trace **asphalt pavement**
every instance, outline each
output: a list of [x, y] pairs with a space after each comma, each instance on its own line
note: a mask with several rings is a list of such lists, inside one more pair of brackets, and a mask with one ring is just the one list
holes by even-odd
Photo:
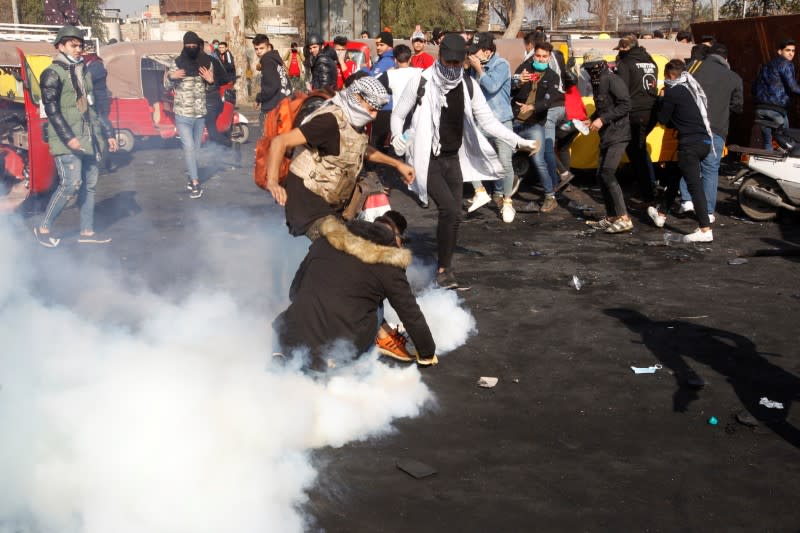
[[[331, 532], [426, 531], [793, 531], [800, 529], [800, 415], [792, 403], [800, 398], [800, 351], [797, 346], [800, 305], [800, 264], [797, 254], [777, 255], [800, 247], [799, 217], [783, 216], [775, 223], [745, 221], [735, 205], [734, 189], [722, 178], [714, 243], [692, 245], [664, 244], [663, 232], [686, 233], [696, 226], [691, 219], [671, 219], [664, 231], [651, 226], [641, 210], [634, 211], [634, 232], [613, 236], [588, 229], [584, 220], [602, 207], [592, 179], [581, 178], [565, 192], [559, 208], [551, 214], [520, 213], [512, 224], [503, 224], [496, 211], [486, 206], [465, 219], [454, 263], [458, 279], [471, 288], [458, 293], [477, 320], [478, 333], [422, 376], [437, 400], [419, 418], [398, 420], [392, 434], [313, 453], [320, 475], [304, 509], [311, 529]], [[95, 229], [115, 239], [106, 250], [120, 271], [134, 273], [149, 286], [166, 289], [196, 275], [204, 263], [177, 250], [173, 243], [209, 238], [247, 242], [250, 236], [282, 227], [281, 209], [252, 183], [253, 142], [242, 148], [244, 169], [231, 168], [222, 156], [205, 157], [203, 197], [189, 199], [181, 150], [176, 143], [150, 142], [114, 158], [116, 169], [100, 178]], [[408, 216], [412, 250], [434, 264], [436, 207], [422, 209], [392, 177], [391, 205]], [[69, 207], [53, 229], [64, 236], [68, 253], [83, 253], [68, 232], [77, 231], [77, 209]], [[415, 459], [437, 470], [432, 476], [417, 480], [395, 467], [400, 459]], [[220, 220], [233, 211], [238, 217], [211, 232], [196, 220]], [[521, 189], [519, 206], [540, 195], [528, 182]], [[38, 217], [42, 202], [32, 201], [24, 213], [29, 225]], [[260, 295], [257, 287], [238, 287], [232, 278], [229, 286], [252, 299]], [[481, 375], [500, 378], [494, 389], [477, 387]], [[784, 403], [783, 411], [758, 405], [761, 397]], [[662, 366], [654, 374], [635, 374], [630, 367]], [[298, 240], [293, 258], [306, 246]], [[731, 261], [744, 253], [746, 261]]]

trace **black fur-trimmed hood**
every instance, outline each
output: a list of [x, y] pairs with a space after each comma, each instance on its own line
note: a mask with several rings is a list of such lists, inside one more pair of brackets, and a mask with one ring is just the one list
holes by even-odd
[[409, 250], [399, 248], [393, 244], [394, 236], [393, 232], [383, 225], [362, 221], [352, 221], [346, 226], [336, 218], [328, 218], [320, 225], [320, 233], [329, 243], [334, 248], [357, 258], [366, 264], [384, 264], [405, 269], [410, 265], [413, 256]]

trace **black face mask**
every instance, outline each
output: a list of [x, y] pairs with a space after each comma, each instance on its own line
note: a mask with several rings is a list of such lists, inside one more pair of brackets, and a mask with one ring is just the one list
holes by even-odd
[[630, 50], [619, 50], [618, 53], [619, 57], [622, 58], [629, 54]]
[[184, 47], [184, 49], [183, 50], [187, 57], [193, 60], [197, 58], [200, 52], [200, 48], [199, 46], [197, 47]]
[[583, 67], [589, 74], [592, 79], [598, 78], [603, 72], [607, 70], [607, 63], [604, 61], [593, 61], [595, 62], [585, 63]]

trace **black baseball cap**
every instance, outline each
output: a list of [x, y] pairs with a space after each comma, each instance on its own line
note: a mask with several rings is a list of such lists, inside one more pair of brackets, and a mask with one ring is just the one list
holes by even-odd
[[445, 35], [440, 44], [439, 49], [440, 56], [443, 61], [464, 61], [467, 51], [466, 41], [459, 34], [449, 33]]
[[376, 39], [376, 43], [381, 43], [385, 44], [390, 47], [393, 47], [393, 37], [391, 32], [384, 31], [379, 33]]
[[492, 50], [493, 48], [495, 38], [493, 34], [489, 32], [481, 32], [475, 34], [472, 39], [472, 44], [478, 49], [488, 50]]

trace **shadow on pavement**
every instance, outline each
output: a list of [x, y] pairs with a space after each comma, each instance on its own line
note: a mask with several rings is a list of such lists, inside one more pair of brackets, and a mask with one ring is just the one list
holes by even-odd
[[[638, 311], [625, 308], [611, 308], [603, 310], [605, 314], [618, 319], [633, 332], [641, 335], [642, 342], [665, 367], [673, 371], [676, 381], [676, 388], [673, 398], [673, 409], [677, 412], [686, 412], [691, 402], [698, 399], [705, 381], [692, 369], [687, 359], [693, 359], [697, 362], [708, 366], [721, 375], [725, 376], [744, 407], [751, 415], [796, 448], [800, 448], [800, 430], [786, 421], [793, 400], [800, 396], [800, 379], [767, 360], [764, 355], [780, 358], [780, 354], [765, 354], [757, 351], [755, 344], [747, 337], [728, 331], [678, 320], [654, 321]], [[784, 409], [771, 409], [759, 404], [762, 397], [782, 403]]]
[[95, 205], [95, 223], [97, 231], [105, 231], [121, 220], [134, 215], [141, 213], [142, 209], [136, 200], [136, 191], [121, 191], [108, 198], [102, 200]]

